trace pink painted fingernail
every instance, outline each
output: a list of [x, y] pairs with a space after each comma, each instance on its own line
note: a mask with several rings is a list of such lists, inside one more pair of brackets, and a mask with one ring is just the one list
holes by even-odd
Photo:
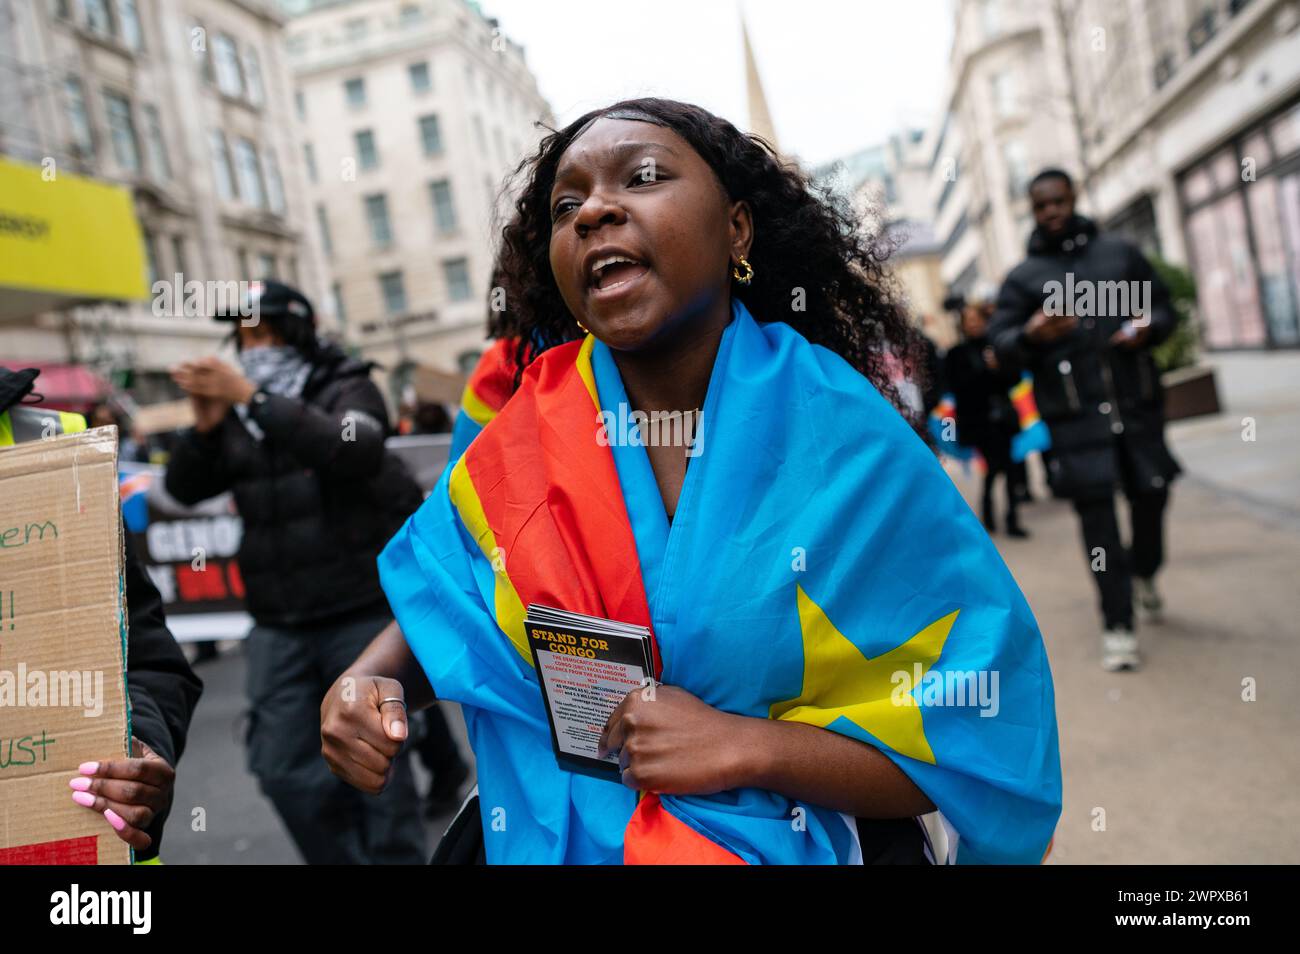
[[93, 807], [96, 798], [88, 792], [77, 791], [72, 794], [72, 799], [78, 804], [85, 807]]
[[81, 764], [78, 769], [79, 773], [83, 775], [95, 775], [99, 767], [99, 762], [95, 761], [93, 762], [86, 762]]
[[69, 780], [69, 787], [80, 792], [88, 791], [92, 783], [92, 779], [81, 777], [76, 777]]
[[113, 828], [117, 831], [122, 831], [126, 826], [126, 822], [116, 813], [111, 809], [106, 809], [103, 814]]

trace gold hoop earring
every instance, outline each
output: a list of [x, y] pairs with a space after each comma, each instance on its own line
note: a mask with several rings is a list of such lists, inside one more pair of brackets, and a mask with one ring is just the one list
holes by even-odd
[[586, 327], [579, 321], [575, 320], [577, 325], [584, 335], [590, 333]]
[[[752, 281], [754, 274], [754, 270], [745, 258], [741, 256], [738, 266], [733, 266], [733, 277], [736, 282], [741, 285], [749, 285]], [[746, 270], [743, 276], [740, 271], [740, 266]]]

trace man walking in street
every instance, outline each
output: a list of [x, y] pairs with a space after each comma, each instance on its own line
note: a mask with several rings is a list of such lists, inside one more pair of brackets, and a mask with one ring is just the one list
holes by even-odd
[[396, 760], [386, 790], [370, 798], [334, 778], [320, 755], [319, 706], [330, 686], [393, 617], [376, 575], [376, 554], [423, 500], [415, 481], [383, 444], [389, 429], [385, 403], [369, 375], [372, 366], [317, 338], [313, 309], [303, 294], [288, 286], [268, 281], [251, 283], [237, 314], [213, 316], [235, 322], [238, 368], [211, 356], [173, 368], [173, 380], [190, 395], [197, 424], [175, 446], [166, 473], [166, 490], [188, 505], [231, 490], [244, 525], [239, 561], [249, 611], [257, 622], [248, 638], [249, 765], [308, 863], [421, 863], [428, 859], [415, 782], [406, 753]]
[[[1047, 473], [1054, 494], [1071, 500], [1080, 518], [1085, 554], [1099, 590], [1103, 620], [1102, 665], [1106, 670], [1136, 669], [1140, 663], [1133, 608], [1134, 599], [1154, 621], [1163, 607], [1154, 578], [1163, 561], [1163, 521], [1170, 484], [1181, 470], [1164, 443], [1163, 392], [1151, 349], [1170, 336], [1176, 322], [1165, 286], [1142, 254], [1126, 241], [1100, 232], [1092, 221], [1075, 213], [1075, 192], [1069, 175], [1051, 168], [1038, 174], [1028, 185], [1036, 226], [1029, 240], [1027, 258], [1006, 276], [988, 332], [999, 361], [1027, 368], [1033, 374], [1035, 402], [1053, 438]], [[1125, 492], [1131, 514], [1130, 550], [1122, 545], [1114, 504], [1115, 488]]]

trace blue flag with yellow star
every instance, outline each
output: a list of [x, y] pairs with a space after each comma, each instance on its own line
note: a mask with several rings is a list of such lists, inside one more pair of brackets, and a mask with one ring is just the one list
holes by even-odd
[[1062, 800], [1052, 678], [1032, 612], [990, 540], [927, 446], [862, 374], [782, 322], [758, 323], [738, 300], [723, 336], [698, 425], [685, 431], [689, 464], [671, 525], [645, 450], [646, 422], [635, 419], [610, 349], [592, 338], [551, 350], [534, 361], [520, 390], [381, 555], [381, 579], [403, 630], [439, 697], [463, 703], [478, 763], [487, 855], [493, 862], [739, 861], [749, 863], [862, 863], [860, 831], [853, 818], [761, 789], [637, 798], [615, 783], [569, 775], [555, 766], [536, 676], [522, 649], [522, 605], [539, 602], [651, 626], [662, 665], [660, 678], [731, 714], [808, 723], [877, 747], [924, 791], [938, 811], [918, 821], [938, 862], [1038, 863], [1049, 845]]

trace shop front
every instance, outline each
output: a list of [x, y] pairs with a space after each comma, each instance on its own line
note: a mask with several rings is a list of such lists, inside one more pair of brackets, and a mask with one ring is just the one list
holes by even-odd
[[1186, 170], [1177, 178], [1192, 269], [1197, 281], [1199, 315], [1204, 346], [1211, 349], [1288, 348], [1300, 346], [1300, 100], [1296, 100], [1245, 130]]

